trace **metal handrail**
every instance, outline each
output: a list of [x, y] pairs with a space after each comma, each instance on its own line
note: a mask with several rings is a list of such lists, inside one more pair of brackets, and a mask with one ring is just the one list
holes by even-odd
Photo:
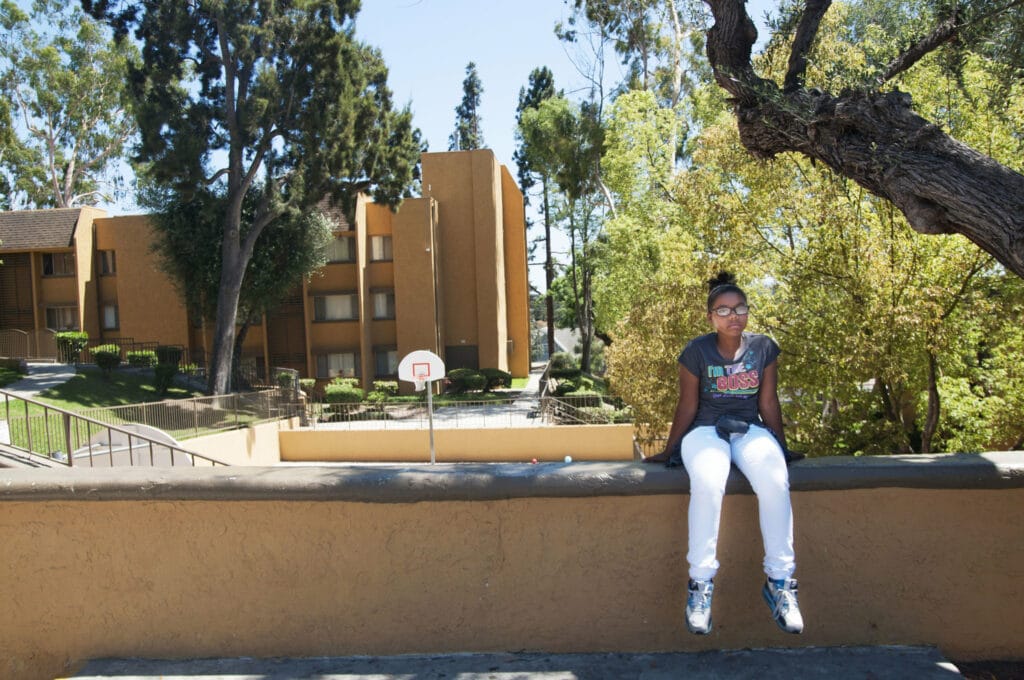
[[[4, 399], [4, 414], [10, 436], [6, 446], [14, 450], [58, 462], [70, 467], [75, 465], [75, 450], [87, 449], [89, 466], [95, 466], [95, 455], [103, 455], [102, 444], [93, 444], [91, 440], [95, 433], [107, 431], [106, 453], [113, 468], [115, 451], [121, 453], [125, 448], [122, 444], [115, 447], [113, 433], [119, 433], [127, 438], [128, 465], [135, 466], [135, 452], [137, 448], [148, 449], [150, 466], [156, 465], [156, 451], [167, 450], [171, 467], [175, 465], [176, 453], [187, 459], [193, 468], [198, 462], [212, 466], [227, 466], [228, 464], [207, 456], [133, 432], [127, 429], [0, 389], [0, 394]], [[42, 419], [47, 453], [40, 453], [34, 450], [29, 404], [43, 408]], [[11, 399], [24, 402], [25, 435], [28, 447], [15, 444], [11, 415]], [[60, 430], [56, 436], [51, 432], [51, 415], [60, 415]], [[85, 430], [84, 447], [81, 429], [84, 425]], [[80, 443], [77, 448], [72, 445], [73, 439]], [[99, 449], [99, 453], [94, 453], [94, 446]], [[54, 438], [58, 445], [54, 447]]]

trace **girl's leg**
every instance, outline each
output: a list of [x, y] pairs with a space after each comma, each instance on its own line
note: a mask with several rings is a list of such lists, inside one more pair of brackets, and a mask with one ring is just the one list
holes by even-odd
[[771, 432], [760, 426], [752, 425], [746, 434], [732, 440], [732, 459], [749, 481], [758, 498], [760, 524], [765, 551], [764, 570], [770, 579], [785, 579], [791, 577], [795, 569], [795, 558], [793, 544], [793, 523], [789, 489], [788, 473], [783, 452]]
[[688, 518], [688, 549], [689, 577], [696, 580], [708, 580], [714, 578], [719, 566], [716, 553], [722, 501], [730, 468], [730, 458], [729, 445], [716, 435], [714, 426], [696, 427], [684, 437], [681, 443], [682, 459], [690, 479], [690, 496]]

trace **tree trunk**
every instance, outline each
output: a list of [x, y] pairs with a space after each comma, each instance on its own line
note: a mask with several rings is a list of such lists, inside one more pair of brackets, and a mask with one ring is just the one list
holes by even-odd
[[930, 351], [928, 355], [927, 388], [927, 410], [925, 422], [922, 434], [921, 453], [932, 453], [932, 441], [938, 425], [940, 413], [940, 397], [937, 387], [937, 376], [938, 370], [936, 356]]
[[743, 0], [707, 0], [716, 22], [708, 34], [708, 55], [718, 84], [732, 95], [741, 143], [758, 158], [770, 158], [782, 152], [796, 152], [823, 163], [839, 175], [849, 178], [898, 207], [916, 231], [926, 234], [961, 233], [1015, 273], [1024, 277], [1024, 177], [952, 138], [911, 110], [911, 96], [901, 92], [851, 91], [836, 96], [797, 85], [785, 92], [773, 82], [759, 78], [751, 68], [750, 55], [757, 33], [745, 9]]
[[225, 394], [229, 392], [236, 323], [235, 325], [242, 279], [245, 267], [237, 262], [237, 257], [229, 261], [225, 260], [222, 266], [222, 273], [218, 295], [215, 330], [210, 366], [208, 390], [211, 394]]
[[548, 178], [542, 178], [543, 193], [545, 230], [545, 241], [546, 255], [545, 264], [547, 335], [547, 346], [549, 359], [555, 350], [555, 341], [554, 306], [552, 294], [552, 286], [554, 278], [554, 269], [552, 255]]

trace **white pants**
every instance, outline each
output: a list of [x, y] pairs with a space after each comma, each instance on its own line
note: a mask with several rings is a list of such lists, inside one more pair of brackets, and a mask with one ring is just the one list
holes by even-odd
[[752, 425], [744, 435], [733, 434], [729, 443], [718, 436], [713, 426], [703, 426], [692, 429], [681, 441], [682, 459], [690, 478], [689, 527], [688, 549], [689, 575], [691, 579], [712, 579], [720, 566], [716, 553], [722, 503], [731, 463], [735, 463], [748, 480], [758, 499], [760, 525], [765, 552], [764, 571], [772, 579], [789, 578], [795, 570], [792, 513], [790, 500], [788, 472], [781, 448], [771, 432], [760, 426]]

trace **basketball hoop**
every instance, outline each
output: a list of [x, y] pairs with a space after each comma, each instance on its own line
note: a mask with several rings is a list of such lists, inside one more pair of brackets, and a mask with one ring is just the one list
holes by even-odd
[[445, 374], [445, 367], [443, 361], [435, 354], [427, 350], [417, 350], [406, 355], [398, 365], [398, 379], [414, 383], [415, 391], [419, 392], [426, 389], [426, 395], [429, 432], [430, 460], [432, 465], [436, 460], [434, 447], [432, 391], [429, 387], [429, 383], [443, 378]]

